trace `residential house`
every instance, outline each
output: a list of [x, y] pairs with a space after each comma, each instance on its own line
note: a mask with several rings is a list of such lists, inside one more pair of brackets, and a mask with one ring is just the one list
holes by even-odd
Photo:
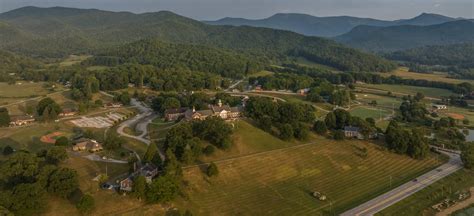
[[110, 102], [112, 103], [106, 103], [104, 106], [104, 108], [120, 108], [124, 105], [123, 104], [115, 102], [114, 103]]
[[143, 166], [138, 170], [129, 175], [129, 176], [121, 181], [120, 182], [120, 189], [121, 191], [130, 192], [133, 190], [133, 180], [139, 176], [144, 176], [146, 180], [146, 181], [149, 185], [151, 183], [153, 178], [157, 176], [159, 174], [158, 169], [155, 165], [151, 164], [147, 164]]
[[87, 139], [80, 139], [73, 147], [73, 151], [84, 151], [95, 152], [102, 151], [103, 149], [102, 145], [95, 140]]
[[15, 126], [22, 126], [30, 124], [34, 122], [35, 120], [35, 118], [31, 115], [26, 115], [24, 116], [11, 116], [10, 126], [14, 127]]
[[363, 139], [363, 135], [360, 133], [360, 129], [359, 127], [355, 127], [347, 126], [345, 127], [344, 128], [344, 134], [346, 138], [352, 138]]

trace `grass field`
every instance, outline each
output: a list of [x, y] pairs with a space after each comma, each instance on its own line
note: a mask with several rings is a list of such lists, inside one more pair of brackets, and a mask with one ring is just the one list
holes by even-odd
[[422, 73], [409, 72], [407, 67], [401, 67], [391, 73], [383, 73], [382, 75], [387, 77], [393, 75], [401, 77], [405, 79], [420, 79], [432, 81], [439, 81], [448, 83], [452, 83], [456, 84], [464, 82], [468, 82], [472, 84], [474, 84], [474, 80], [466, 80], [447, 78], [447, 74], [445, 73], [440, 72], [436, 72], [432, 74]]
[[[219, 176], [210, 179], [203, 176], [202, 170], [198, 167], [185, 169], [184, 176], [188, 184], [185, 190], [187, 194], [186, 201], [182, 200], [177, 202], [178, 206], [185, 208], [190, 208], [195, 215], [314, 215], [339, 213], [384, 192], [389, 190], [389, 175], [393, 176], [396, 182], [394, 186], [402, 183], [436, 166], [437, 162], [433, 158], [421, 161], [379, 150], [375, 145], [357, 141], [336, 142], [328, 140], [324, 140], [313, 144], [271, 151], [250, 156], [217, 162], [220, 172]], [[318, 201], [310, 194], [315, 191], [319, 191], [328, 196], [331, 203]], [[368, 148], [368, 158], [361, 158], [357, 153], [361, 147]]]
[[43, 87], [44, 83], [42, 82], [35, 82], [33, 83], [25, 81], [21, 81], [23, 82], [18, 82], [14, 85], [10, 85], [6, 83], [0, 82], [0, 97], [5, 98], [27, 98], [45, 95], [46, 94], [51, 93], [49, 90]]
[[372, 118], [376, 120], [383, 118], [391, 114], [392, 112], [388, 110], [374, 107], [372, 107], [360, 106], [350, 110], [351, 115], [360, 117], [360, 118], [364, 119], [368, 118]]
[[272, 76], [274, 73], [270, 71], [269, 71], [264, 70], [260, 71], [256, 73], [251, 74], [247, 77], [253, 77], [268, 76]]
[[433, 184], [411, 196], [384, 210], [377, 215], [383, 216], [387, 215], [435, 215], [436, 212], [431, 209], [431, 206], [440, 202], [449, 197], [454, 197], [456, 192], [462, 191], [469, 190], [469, 188], [474, 186], [474, 171], [461, 170]]
[[85, 60], [93, 56], [85, 55], [70, 55], [69, 57], [65, 59], [61, 62], [59, 64], [60, 67], [65, 67], [72, 66], [72, 65], [80, 63]]
[[381, 90], [384, 91], [390, 91], [395, 94], [396, 93], [414, 95], [419, 92], [424, 94], [427, 97], [437, 98], [450, 96], [455, 94], [449, 90], [436, 88], [423, 87], [400, 85], [378, 84], [364, 84], [358, 86], [362, 88]]
[[373, 101], [374, 99], [377, 103], [377, 106], [380, 107], [389, 108], [389, 109], [393, 108], [397, 109], [400, 105], [402, 103], [402, 99], [399, 97], [392, 97], [374, 94], [357, 92], [356, 95], [357, 100], [363, 103], [367, 104]]

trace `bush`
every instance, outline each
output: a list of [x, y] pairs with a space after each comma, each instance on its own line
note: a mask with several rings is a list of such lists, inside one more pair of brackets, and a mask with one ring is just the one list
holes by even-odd
[[89, 195], [84, 195], [78, 203], [76, 204], [76, 208], [82, 213], [88, 213], [92, 211], [95, 207], [95, 201], [93, 197]]
[[7, 156], [8, 155], [12, 154], [14, 151], [12, 147], [8, 145], [9, 146], [6, 146], [3, 150], [3, 155]]
[[212, 155], [215, 151], [215, 147], [213, 145], [209, 145], [205, 147], [203, 151], [203, 153], [207, 156], [208, 156]]
[[334, 130], [333, 138], [336, 140], [344, 140], [345, 136], [344, 132], [341, 130], [336, 130], [335, 132]]
[[218, 172], [218, 168], [215, 163], [211, 162], [208, 167], [206, 173], [209, 177], [215, 176], [218, 175], [219, 171]]
[[464, 119], [463, 122], [464, 125], [469, 125], [470, 123], [471, 122], [467, 119]]
[[327, 133], [327, 129], [326, 125], [324, 121], [318, 120], [318, 122], [317, 120], [313, 126], [313, 130], [317, 133], [321, 135], [325, 135]]
[[55, 142], [55, 145], [58, 146], [67, 146], [69, 145], [69, 141], [67, 137], [61, 136], [63, 137], [59, 137]]

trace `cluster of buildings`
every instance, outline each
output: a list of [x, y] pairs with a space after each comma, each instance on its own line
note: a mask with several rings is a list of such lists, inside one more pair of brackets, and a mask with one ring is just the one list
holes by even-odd
[[187, 108], [169, 109], [165, 111], [164, 116], [166, 121], [175, 121], [179, 119], [183, 118], [188, 121], [195, 120], [203, 120], [209, 117], [214, 116], [222, 118], [224, 120], [235, 120], [241, 117], [243, 110], [243, 106], [239, 106], [231, 107], [228, 105], [223, 105], [221, 99], [216, 105], [210, 105], [208, 110], [197, 110], [193, 107], [192, 109]]

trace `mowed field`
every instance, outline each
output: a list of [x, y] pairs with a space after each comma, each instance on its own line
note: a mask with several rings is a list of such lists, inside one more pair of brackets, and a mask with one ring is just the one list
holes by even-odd
[[390, 73], [382, 73], [381, 75], [388, 77], [389, 76], [393, 75], [401, 77], [405, 79], [420, 79], [432, 81], [439, 81], [448, 83], [452, 83], [456, 84], [464, 82], [468, 82], [474, 85], [474, 81], [470, 80], [465, 80], [448, 78], [446, 73], [439, 72], [435, 72], [431, 74], [425, 73], [421, 73], [409, 72], [408, 68], [404, 67], [401, 67], [396, 70]]
[[474, 171], [461, 170], [435, 183], [407, 198], [384, 210], [377, 214], [379, 216], [402, 215], [435, 215], [436, 213], [433, 209], [429, 208], [433, 205], [441, 202], [448, 197], [455, 199], [457, 198], [457, 193], [464, 191], [469, 191], [469, 188], [474, 187]]
[[360, 106], [350, 110], [351, 115], [359, 117], [363, 119], [370, 118], [372, 118], [376, 120], [382, 119], [387, 116], [391, 114], [392, 112], [388, 110], [379, 108], [373, 107]]
[[456, 94], [446, 89], [445, 89], [425, 87], [411, 86], [405, 85], [399, 85], [379, 84], [365, 84], [361, 85], [358, 85], [359, 89], [361, 89], [364, 91], [368, 91], [372, 89], [380, 91], [391, 92], [396, 95], [398, 94], [409, 95], [414, 95], [419, 92], [424, 94], [427, 97], [437, 98], [450, 96]]
[[[259, 153], [238, 158], [216, 161], [220, 171], [219, 176], [208, 178], [203, 175], [202, 167], [189, 167], [184, 170], [184, 177], [188, 185], [185, 189], [187, 195], [185, 200], [177, 201], [178, 208], [191, 209], [195, 215], [313, 215], [339, 213], [388, 190], [389, 186], [389, 176], [393, 177], [393, 186], [400, 184], [433, 168], [438, 164], [435, 159], [428, 159], [421, 161], [411, 159], [405, 156], [398, 155], [381, 150], [376, 145], [357, 141], [336, 142], [331, 140], [323, 140], [315, 143]], [[319, 191], [328, 197], [329, 201], [317, 201], [311, 194], [315, 191]], [[368, 151], [368, 157], [364, 159], [358, 153], [364, 146]]]

